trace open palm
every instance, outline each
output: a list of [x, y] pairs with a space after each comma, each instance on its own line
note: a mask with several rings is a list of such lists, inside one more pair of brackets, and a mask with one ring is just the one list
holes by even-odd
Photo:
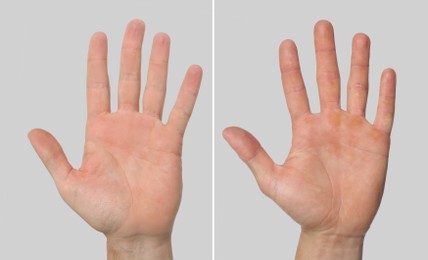
[[38, 129], [31, 131], [29, 137], [35, 149], [53, 177], [63, 199], [86, 221], [96, 229], [115, 239], [126, 239], [141, 236], [155, 237], [170, 236], [174, 220], [180, 203], [182, 187], [181, 174], [181, 156], [183, 135], [194, 105], [201, 81], [202, 72], [199, 66], [193, 65], [188, 69], [175, 105], [172, 110], [166, 124], [162, 122], [162, 112], [165, 96], [170, 40], [166, 34], [160, 33], [154, 37], [145, 91], [143, 97], [143, 111], [140, 112], [141, 45], [143, 40], [145, 26], [142, 21], [134, 20], [129, 23], [124, 37], [122, 49], [117, 112], [110, 112], [110, 94], [107, 70], [107, 41], [104, 33], [95, 33], [91, 40], [88, 56], [87, 91], [87, 108], [88, 113], [83, 161], [80, 169], [74, 169], [68, 162], [58, 142], [46, 131]]
[[296, 45], [288, 39], [282, 43], [280, 49], [280, 63], [283, 86], [293, 125], [292, 147], [285, 162], [280, 165], [275, 164], [253, 136], [244, 130], [236, 127], [227, 128], [224, 132], [225, 138], [253, 172], [262, 191], [271, 198], [301, 226], [303, 230], [331, 235], [354, 236], [363, 236], [367, 232], [380, 204], [385, 180], [394, 110], [395, 88], [395, 72], [390, 69], [385, 70], [381, 79], [378, 111], [373, 125], [364, 118], [368, 91], [369, 39], [364, 33], [354, 36], [350, 78], [348, 84], [347, 112], [340, 108], [340, 79], [336, 56], [333, 29], [329, 22], [321, 21], [315, 27], [315, 44], [317, 64], [317, 80], [319, 89], [321, 112], [317, 114], [311, 113], [305, 88], [301, 74]]

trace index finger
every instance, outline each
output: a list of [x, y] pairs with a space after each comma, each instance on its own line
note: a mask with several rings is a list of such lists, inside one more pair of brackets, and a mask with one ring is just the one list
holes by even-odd
[[297, 48], [294, 42], [290, 40], [285, 40], [280, 44], [279, 54], [281, 77], [284, 93], [289, 111], [292, 119], [293, 120], [302, 115], [310, 112], [310, 109], [307, 95], [306, 90], [301, 72], [297, 50]]
[[109, 81], [107, 69], [107, 39], [105, 34], [101, 32], [97, 32], [92, 36], [89, 47], [87, 66], [87, 116], [89, 117], [110, 111], [110, 98]]

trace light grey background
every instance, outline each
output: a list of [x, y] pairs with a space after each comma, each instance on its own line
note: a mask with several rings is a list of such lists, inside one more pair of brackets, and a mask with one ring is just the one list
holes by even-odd
[[[272, 1], [216, 0], [216, 101], [215, 105], [216, 117], [215, 135], [216, 139], [216, 213], [216, 259], [294, 259], [300, 228], [275, 204], [260, 192], [251, 173], [222, 139], [221, 132], [224, 127], [234, 125], [244, 127], [255, 135], [278, 164], [283, 162], [289, 150], [291, 139], [291, 124], [281, 86], [278, 62], [278, 46], [282, 39], [291, 38], [296, 41], [300, 54], [303, 72], [313, 112], [319, 110], [318, 95], [315, 80], [315, 63], [312, 32], [314, 23], [320, 19], [329, 19], [334, 24], [339, 64], [342, 74], [342, 82], [346, 83], [348, 77], [352, 36], [356, 33], [362, 31], [368, 34], [372, 41], [370, 88], [368, 107], [368, 119], [372, 121], [375, 113], [380, 73], [386, 67], [394, 67], [398, 74], [397, 108], [395, 126], [393, 131], [388, 176], [383, 200], [379, 211], [366, 238], [364, 250], [364, 259], [428, 259], [425, 235], [428, 231], [428, 200], [426, 154], [428, 125], [426, 114], [428, 107], [426, 100], [428, 95], [427, 80], [428, 37], [426, 30], [428, 19], [424, 3], [417, 1], [287, 1]], [[347, 91], [342, 87], [343, 98]]]
[[119, 53], [125, 26], [133, 18], [140, 18], [146, 22], [146, 33], [143, 48], [143, 79], [145, 79], [148, 57], [153, 35], [160, 31], [168, 32], [172, 39], [170, 67], [165, 113], [170, 111], [187, 67], [194, 62], [204, 67], [204, 77], [199, 97], [185, 136], [183, 155], [183, 168], [184, 188], [182, 201], [173, 232], [174, 255], [176, 259], [211, 259], [211, 150], [211, 0], [159, 1], [155, 0], [133, 1], [56, 1], [52, 0], [30, 1], [2, 1], [0, 11], [1, 41], [0, 45], [1, 59], [1, 100], [0, 157], [2, 169], [0, 176], [0, 259], [105, 259], [105, 237], [90, 227], [62, 201], [49, 174], [36, 155], [26, 137], [27, 132], [34, 127], [40, 127], [48, 130], [57, 137], [73, 165], [79, 168], [83, 150], [85, 123], [85, 81], [87, 48], [91, 34], [96, 31], [106, 31], [109, 41], [109, 68], [112, 91], [112, 109], [116, 108], [116, 95], [119, 65]]

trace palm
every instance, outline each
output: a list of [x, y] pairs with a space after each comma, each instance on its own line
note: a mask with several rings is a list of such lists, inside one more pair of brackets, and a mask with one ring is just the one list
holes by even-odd
[[144, 32], [144, 24], [137, 19], [128, 24], [123, 43], [118, 94], [118, 112], [110, 112], [110, 92], [107, 71], [107, 44], [105, 34], [95, 33], [91, 40], [88, 57], [87, 94], [87, 110], [88, 114], [83, 161], [79, 169], [74, 169], [68, 162], [58, 142], [46, 131], [37, 129], [30, 132], [30, 139], [34, 147], [52, 175], [63, 198], [83, 219], [96, 229], [115, 239], [132, 238], [141, 236], [166, 237], [170, 235], [181, 198], [182, 183], [181, 174], [181, 155], [183, 135], [194, 106], [200, 85], [202, 74], [201, 67], [194, 65], [188, 69], [175, 104], [166, 123], [161, 122], [166, 89], [169, 52], [169, 37], [162, 33], [155, 36], [150, 59], [146, 86], [143, 97], [143, 108], [140, 113], [140, 96], [141, 48]]
[[161, 235], [170, 230], [180, 202], [181, 186], [181, 137], [178, 133], [155, 118], [138, 113], [119, 112], [100, 116], [88, 122], [87, 131], [87, 138], [82, 166], [76, 174], [71, 174], [66, 183], [61, 196], [91, 225], [98, 230], [106, 233], [110, 233], [131, 235], [136, 234]]
[[361, 117], [357, 117], [342, 111], [338, 111], [327, 115], [323, 114], [312, 115], [297, 122], [296, 131], [290, 153], [285, 163], [277, 168], [278, 172], [275, 179], [277, 189], [273, 198], [292, 218], [306, 229], [338, 232], [342, 234], [365, 234], [378, 208], [383, 189], [389, 145], [389, 136], [373, 127]]
[[375, 121], [372, 125], [365, 118], [365, 108], [367, 100], [368, 88], [369, 38], [361, 34], [354, 36], [350, 78], [348, 84], [347, 112], [340, 109], [340, 79], [336, 57], [332, 25], [322, 20], [315, 28], [315, 44], [317, 64], [317, 79], [320, 98], [321, 112], [317, 114], [311, 113], [298, 59], [297, 49], [294, 43], [288, 40], [282, 43], [280, 49], [280, 58], [281, 76], [288, 107], [291, 116], [293, 127], [292, 147], [284, 164], [276, 165], [254, 137], [244, 130], [234, 127], [225, 130], [224, 135], [226, 139], [254, 174], [261, 190], [275, 202], [306, 230], [331, 234], [340, 234], [350, 236], [363, 236], [368, 229], [378, 209], [383, 191], [389, 151], [389, 139], [393, 119], [395, 91], [395, 73], [391, 70], [386, 70], [382, 76], [378, 109]]

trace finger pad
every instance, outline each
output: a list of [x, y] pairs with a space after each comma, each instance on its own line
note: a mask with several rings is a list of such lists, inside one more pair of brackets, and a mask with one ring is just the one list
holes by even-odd
[[240, 128], [236, 127], [228, 127], [223, 132], [223, 136], [230, 145], [243, 160], [245, 161], [252, 157], [256, 151], [260, 146], [259, 142], [255, 138], [255, 137], [248, 132]]

